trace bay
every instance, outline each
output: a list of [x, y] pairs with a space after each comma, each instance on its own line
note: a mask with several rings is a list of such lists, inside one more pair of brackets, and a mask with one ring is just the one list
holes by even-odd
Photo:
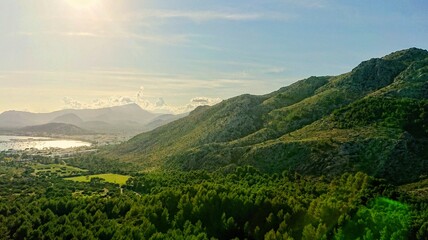
[[89, 146], [92, 144], [90, 143], [77, 140], [59, 139], [50, 138], [44, 137], [20, 136], [4, 136], [0, 135], [0, 151], [3, 151], [11, 149], [16, 150], [23, 150], [33, 148], [37, 149], [54, 148], [59, 148], [63, 149], [77, 147]]

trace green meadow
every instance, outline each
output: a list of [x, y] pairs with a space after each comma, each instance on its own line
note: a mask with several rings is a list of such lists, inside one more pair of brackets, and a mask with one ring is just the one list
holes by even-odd
[[117, 184], [122, 185], [126, 184], [127, 180], [131, 177], [130, 176], [117, 174], [99, 174], [95, 175], [79, 176], [77, 177], [65, 178], [65, 180], [68, 180], [80, 182], [90, 182], [92, 178], [100, 178], [107, 182]]

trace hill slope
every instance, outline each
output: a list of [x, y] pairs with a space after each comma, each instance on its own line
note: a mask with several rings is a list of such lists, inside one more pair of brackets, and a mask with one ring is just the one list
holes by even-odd
[[84, 121], [82, 119], [75, 114], [73, 113], [70, 113], [66, 114], [59, 116], [55, 118], [50, 122], [55, 123], [60, 123], [73, 124], [75, 125], [80, 124]]
[[386, 178], [394, 182], [407, 182], [416, 180], [426, 174], [428, 167], [428, 51], [414, 48], [396, 52], [381, 58], [375, 58], [361, 63], [349, 73], [331, 77], [312, 77], [300, 81], [269, 94], [261, 96], [244, 95], [229, 99], [211, 107], [201, 107], [193, 111], [189, 116], [136, 137], [107, 153], [127, 161], [139, 162], [143, 167], [155, 167], [189, 169], [214, 169], [231, 165], [243, 165], [250, 164], [266, 172], [296, 171], [308, 174], [337, 174], [346, 171], [363, 171], [375, 176]]

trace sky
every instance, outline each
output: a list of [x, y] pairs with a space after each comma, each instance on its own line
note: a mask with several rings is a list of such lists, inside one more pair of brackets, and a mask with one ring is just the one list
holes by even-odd
[[214, 104], [231, 97], [245, 93], [264, 94], [310, 76], [335, 75], [348, 72], [362, 61], [375, 57], [381, 57], [391, 52], [412, 47], [428, 49], [428, 2], [424, 0], [332, 1], [324, 0], [116, 0], [0, 0], [0, 112], [11, 110], [46, 112], [68, 108], [98, 108], [137, 102], [144, 109], [156, 112], [180, 113], [188, 111], [199, 105]]

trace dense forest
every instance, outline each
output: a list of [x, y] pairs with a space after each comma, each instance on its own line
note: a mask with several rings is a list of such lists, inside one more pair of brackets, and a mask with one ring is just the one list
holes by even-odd
[[[250, 166], [221, 169], [214, 172], [200, 171], [180, 172], [182, 171], [137, 173], [122, 186], [94, 179], [89, 183], [72, 182], [53, 175], [49, 177], [35, 174], [31, 163], [3, 163], [1, 167], [0, 196], [0, 239], [428, 239], [428, 209], [426, 195], [420, 195], [415, 190], [428, 184], [421, 181], [418, 186], [412, 185], [396, 187], [360, 172], [353, 174], [346, 173], [333, 178], [304, 176], [285, 171], [281, 174], [265, 174]], [[86, 166], [93, 172], [100, 171], [99, 166], [108, 165], [118, 170], [123, 166], [101, 159], [86, 159]], [[75, 164], [80, 162], [76, 160], [71, 161]]]

